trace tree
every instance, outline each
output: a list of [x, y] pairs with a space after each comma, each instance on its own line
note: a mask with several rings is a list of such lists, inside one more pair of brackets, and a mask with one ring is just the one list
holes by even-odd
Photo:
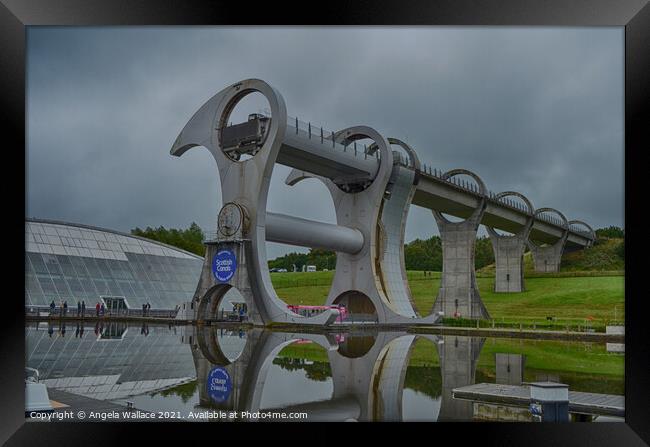
[[494, 253], [491, 241], [489, 237], [482, 237], [476, 239], [475, 254], [475, 268], [478, 269], [482, 268], [495, 262]]
[[131, 230], [131, 234], [160, 242], [182, 249], [200, 256], [204, 256], [205, 252], [205, 246], [203, 245], [204, 233], [198, 224], [193, 221], [188, 229], [167, 229], [163, 226], [156, 228], [147, 227], [144, 231], [138, 227]]
[[597, 238], [624, 238], [624, 229], [617, 226], [608, 226], [610, 227], [596, 229], [595, 231]]
[[336, 252], [320, 249], [310, 249], [309, 253], [302, 253], [292, 252], [272, 260], [268, 261], [269, 268], [283, 268], [289, 271], [293, 271], [293, 264], [300, 271], [303, 265], [315, 265], [318, 271], [326, 269], [331, 270], [335, 268], [336, 264]]

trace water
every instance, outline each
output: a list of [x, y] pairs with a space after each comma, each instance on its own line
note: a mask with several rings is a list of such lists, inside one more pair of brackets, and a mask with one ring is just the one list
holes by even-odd
[[[59, 326], [42, 323], [26, 326], [27, 366], [38, 369], [41, 381], [51, 388], [126, 406], [128, 401], [137, 409], [158, 412], [175, 419], [202, 421], [233, 418], [251, 420], [292, 418], [312, 420], [430, 421], [465, 420], [530, 420], [528, 408], [506, 407], [452, 398], [452, 389], [476, 383], [496, 383], [520, 385], [524, 382], [548, 380], [568, 384], [570, 390], [615, 395], [624, 395], [624, 358], [622, 354], [608, 352], [605, 343], [571, 342], [430, 335], [399, 332], [284, 333], [256, 329], [245, 331], [211, 327], [201, 329], [191, 326], [139, 325], [120, 323]], [[598, 421], [613, 419], [599, 416], [587, 419]]]

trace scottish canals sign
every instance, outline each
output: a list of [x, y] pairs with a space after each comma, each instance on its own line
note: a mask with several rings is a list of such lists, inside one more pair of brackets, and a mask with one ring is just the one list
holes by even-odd
[[209, 372], [207, 379], [207, 392], [212, 400], [218, 403], [222, 403], [228, 400], [229, 397], [232, 390], [232, 381], [227, 371], [222, 367], [215, 367]]
[[237, 261], [234, 252], [230, 250], [221, 250], [215, 254], [212, 263], [212, 269], [214, 276], [218, 282], [227, 282], [231, 280], [235, 274], [237, 266]]

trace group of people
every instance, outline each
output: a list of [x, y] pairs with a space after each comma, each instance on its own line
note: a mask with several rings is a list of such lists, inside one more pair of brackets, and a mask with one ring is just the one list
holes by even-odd
[[[85, 328], [82, 322], [82, 324], [77, 323], [76, 325], [75, 338], [83, 338]], [[59, 324], [58, 334], [59, 333], [61, 337], [65, 337], [66, 331], [66, 324], [67, 323], [63, 322]], [[48, 329], [48, 333], [50, 338], [52, 338], [54, 331], [54, 325], [50, 323]]]
[[[61, 300], [59, 308], [60, 308], [60, 315], [63, 316], [67, 316], [68, 308], [67, 299], [66, 301], [62, 300]], [[83, 301], [78, 303], [78, 309], [77, 315], [78, 317], [81, 313], [83, 307], [83, 311], [85, 314], [85, 301], [84, 303]], [[56, 305], [53, 299], [50, 305], [50, 313], [53, 314], [55, 313]]]
[[[83, 301], [77, 303], [77, 316], [85, 317], [86, 307], [85, 300], [81, 300]], [[96, 309], [96, 316], [104, 315], [106, 309], [104, 303], [97, 302], [95, 307]], [[60, 303], [60, 316], [67, 316], [68, 308], [67, 300], [62, 300]], [[50, 305], [50, 313], [53, 314], [55, 313], [56, 305], [53, 299]]]
[[[86, 308], [85, 299], [77, 303], [77, 317], [85, 317], [86, 312]], [[105, 315], [106, 309], [104, 302], [97, 302], [95, 308], [97, 317]], [[67, 316], [68, 309], [68, 305], [67, 300], [61, 300], [59, 308], [60, 308], [59, 316]], [[151, 307], [151, 303], [146, 303], [142, 305], [142, 315], [147, 317], [150, 313]], [[54, 315], [57, 307], [54, 300], [50, 304], [50, 314]]]

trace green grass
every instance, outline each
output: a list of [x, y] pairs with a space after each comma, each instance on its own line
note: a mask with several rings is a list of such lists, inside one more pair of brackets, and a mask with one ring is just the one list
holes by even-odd
[[[512, 294], [493, 292], [494, 278], [486, 275], [476, 278], [482, 298], [494, 321], [501, 325], [523, 324], [529, 327], [533, 325], [538, 328], [563, 329], [566, 325], [573, 329], [585, 325], [587, 317], [594, 317], [591, 327], [597, 330], [603, 330], [605, 325], [614, 322], [622, 322], [624, 318], [624, 276], [612, 276], [537, 277], [525, 279], [526, 291]], [[319, 305], [325, 303], [333, 275], [332, 271], [326, 272], [296, 273], [271, 273], [272, 281], [279, 296], [289, 304]], [[426, 278], [422, 272], [408, 272], [409, 284], [417, 309], [423, 315], [429, 314], [438, 291], [440, 280], [440, 272], [434, 272]], [[556, 317], [554, 322], [547, 321], [548, 316]]]
[[[478, 361], [478, 367], [493, 374], [495, 365], [495, 353], [502, 353], [523, 354], [526, 358], [526, 369], [538, 372], [554, 373], [558, 372], [601, 376], [624, 377], [624, 356], [606, 351], [605, 343], [568, 342], [560, 341], [512, 339], [500, 338], [487, 338], [482, 347]], [[426, 367], [440, 367], [438, 351], [429, 340], [419, 338], [413, 345], [409, 360], [409, 366]], [[286, 347], [277, 355], [281, 357], [302, 358], [317, 362], [329, 362], [328, 355], [325, 349], [314, 343], [306, 344], [293, 344]], [[452, 336], [448, 336], [446, 341], [451, 342]]]

